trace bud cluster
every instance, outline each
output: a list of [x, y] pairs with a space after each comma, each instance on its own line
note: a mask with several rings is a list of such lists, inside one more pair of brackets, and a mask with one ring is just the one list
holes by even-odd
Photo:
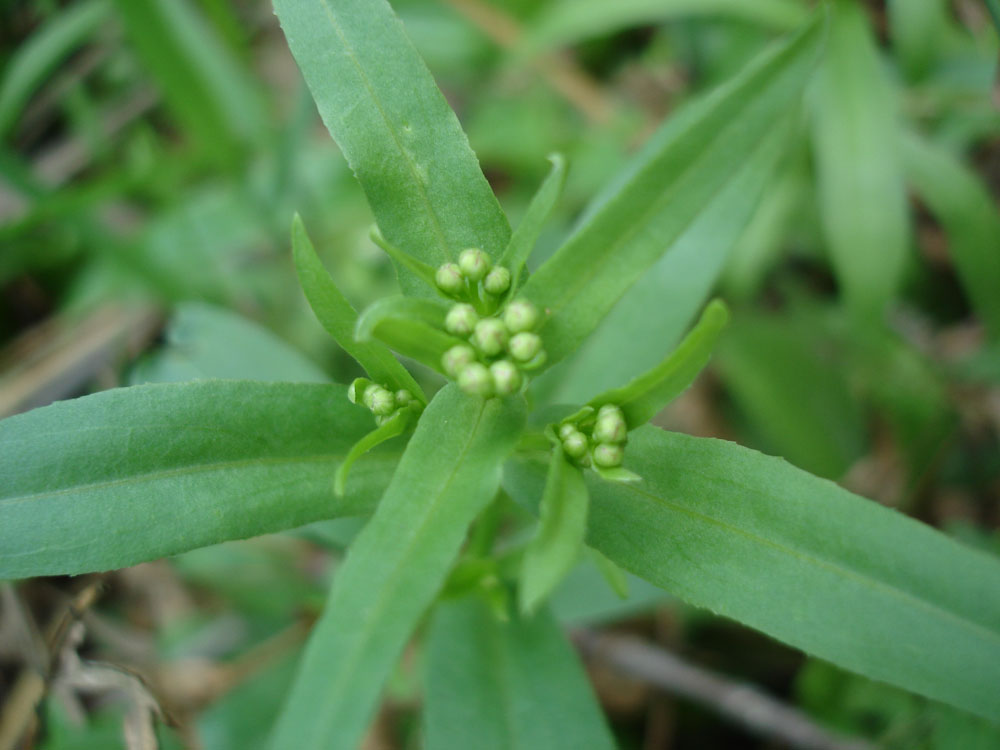
[[485, 296], [497, 297], [507, 292], [511, 285], [511, 273], [507, 268], [500, 266], [493, 267], [490, 257], [480, 248], [469, 248], [462, 251], [457, 263], [449, 262], [440, 266], [435, 273], [435, 283], [439, 290], [449, 297], [460, 299], [478, 299], [480, 289]]
[[348, 392], [348, 396], [352, 403], [359, 403], [369, 409], [375, 416], [376, 423], [380, 425], [392, 417], [400, 410], [406, 408], [420, 409], [420, 403], [409, 390], [403, 389], [393, 392], [384, 386], [359, 378], [353, 383]]
[[[466, 339], [469, 343], [454, 346], [442, 356], [442, 367], [465, 392], [487, 398], [497, 395], [503, 396], [516, 393], [525, 382], [523, 373], [540, 367], [546, 358], [540, 337], [533, 331], [540, 323], [540, 315], [533, 304], [525, 300], [515, 300], [506, 306], [501, 316], [481, 318], [472, 305], [461, 303], [454, 305], [446, 315], [445, 326], [448, 332], [458, 337]], [[500, 269], [494, 268], [491, 274]]]
[[624, 447], [627, 440], [627, 424], [620, 408], [612, 404], [606, 404], [598, 410], [595, 420], [591, 424], [586, 421], [580, 424], [564, 423], [559, 427], [558, 434], [564, 453], [580, 465], [585, 466], [593, 465], [602, 468], [613, 468], [621, 465], [624, 457]]

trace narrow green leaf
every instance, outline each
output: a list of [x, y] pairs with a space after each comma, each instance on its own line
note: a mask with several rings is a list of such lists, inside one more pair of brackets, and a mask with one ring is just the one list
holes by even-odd
[[[783, 462], [731, 443], [665, 432], [651, 426], [633, 432], [625, 463], [645, 479], [638, 485], [613, 484], [587, 477], [591, 498], [588, 542], [625, 568], [695, 605], [742, 622], [819, 657], [859, 673], [950, 704], [996, 721], [1000, 716], [1000, 589], [1000, 562], [895, 511], [859, 497]], [[545, 475], [544, 462], [517, 459], [508, 463], [504, 485], [514, 498], [526, 503], [541, 492]]]
[[[466, 247], [481, 247], [496, 259], [507, 244], [511, 231], [457, 120], [390, 7], [384, 0], [276, 0], [274, 6], [293, 54], [316, 101], [324, 122], [340, 147], [364, 189], [379, 226], [387, 240], [415, 258], [434, 266], [453, 259]], [[404, 292], [428, 296], [429, 290], [405, 268], [397, 267]]]
[[436, 269], [428, 264], [416, 259], [388, 242], [382, 235], [377, 226], [373, 226], [369, 233], [370, 239], [391, 257], [398, 265], [407, 269], [415, 276], [426, 283], [432, 289], [437, 289], [435, 277]]
[[393, 390], [406, 389], [424, 402], [426, 398], [419, 386], [410, 374], [385, 346], [377, 342], [356, 340], [354, 335], [358, 314], [340, 291], [320, 260], [298, 214], [293, 219], [291, 234], [293, 254], [299, 281], [310, 305], [319, 321], [345, 351], [356, 360], [376, 382]]
[[628, 579], [625, 573], [620, 567], [597, 550], [591, 549], [591, 554], [594, 561], [595, 565], [607, 583], [610, 587], [620, 599], [625, 600], [629, 597], [629, 592]]
[[509, 296], [513, 297], [517, 290], [525, 264], [536, 244], [544, 225], [561, 196], [567, 173], [567, 164], [564, 155], [554, 153], [548, 157], [553, 167], [532, 199], [521, 222], [512, 235], [509, 243], [503, 253], [500, 261], [511, 273], [512, 283]]
[[380, 450], [357, 465], [349, 497], [333, 499], [329, 479], [350, 448], [371, 426], [371, 415], [348, 402], [344, 386], [233, 381], [203, 381], [117, 389], [54, 405], [0, 421], [0, 579], [109, 570], [231, 539], [239, 539], [294, 527], [321, 519], [367, 512], [378, 498], [399, 455], [398, 449]]
[[519, 584], [519, 601], [521, 612], [529, 616], [543, 603], [576, 562], [582, 548], [586, 527], [588, 497], [582, 471], [567, 460], [558, 444], [553, 449], [544, 491], [539, 508], [540, 519], [536, 533], [525, 549]]
[[0, 88], [0, 141], [5, 138], [33, 93], [64, 58], [84, 42], [108, 19], [109, 5], [106, 0], [86, 0], [61, 9], [19, 46], [6, 62]]
[[334, 493], [339, 497], [344, 496], [347, 477], [352, 467], [359, 458], [384, 442], [405, 432], [416, 414], [411, 409], [402, 409], [371, 432], [359, 439], [350, 450], [336, 472], [334, 479]]
[[416, 360], [439, 372], [444, 372], [441, 362], [442, 355], [450, 348], [464, 342], [444, 331], [444, 320], [448, 310], [447, 304], [440, 300], [408, 297], [386, 297], [372, 304], [359, 317], [355, 331], [356, 338], [362, 342], [376, 338], [398, 353]]
[[898, 148], [895, 105], [892, 91], [880, 61], [865, 9], [855, 0], [837, 0], [831, 4], [833, 10], [829, 45], [818, 74], [813, 99], [812, 128], [822, 223], [834, 269], [847, 305], [862, 317], [880, 315], [884, 306], [895, 294], [901, 279], [908, 243], [908, 216]]
[[769, 50], [728, 83], [688, 111], [679, 124], [668, 122], [613, 184], [614, 193], [600, 196], [578, 229], [556, 253], [529, 278], [521, 294], [549, 313], [540, 331], [552, 364], [576, 349], [628, 289], [697, 218], [728, 183], [795, 104], [812, 69], [822, 36], [822, 24], [816, 21], [789, 41]]
[[184, 127], [200, 141], [210, 155], [226, 160], [234, 158], [242, 148], [262, 137], [266, 116], [259, 93], [250, 77], [188, 0], [115, 0], [115, 5], [131, 42], [144, 65], [149, 69], [169, 107]]
[[946, 49], [942, 41], [948, 39], [952, 24], [947, 0], [888, 0], [888, 14], [889, 30], [895, 54], [909, 78], [918, 80], [924, 77]]
[[715, 344], [729, 318], [726, 306], [719, 300], [713, 300], [705, 309], [700, 320], [672, 354], [655, 367], [639, 376], [623, 387], [606, 392], [592, 399], [588, 405], [596, 409], [606, 404], [614, 404], [620, 407], [630, 430], [645, 424], [690, 385], [708, 362]]
[[993, 339], [1000, 339], [1000, 212], [993, 197], [974, 172], [949, 152], [909, 133], [902, 141], [904, 163], [907, 177], [943, 226], [948, 236], [950, 253], [960, 279], [976, 311], [982, 318]]
[[296, 681], [271, 744], [277, 750], [310, 750], [314, 748], [356, 748], [375, 709], [382, 685], [416, 625], [445, 580], [474, 518], [497, 494], [503, 460], [512, 451], [524, 422], [524, 401], [473, 398], [450, 385], [439, 392], [427, 407], [373, 518], [351, 546], [346, 560], [337, 573], [325, 611], [312, 634]]
[[468, 596], [461, 599], [443, 602], [436, 607], [428, 635], [426, 672], [425, 743], [426, 750], [582, 750], [609, 750], [616, 747], [576, 655], [547, 609], [530, 619], [513, 618], [507, 623], [498, 620], [482, 597]]

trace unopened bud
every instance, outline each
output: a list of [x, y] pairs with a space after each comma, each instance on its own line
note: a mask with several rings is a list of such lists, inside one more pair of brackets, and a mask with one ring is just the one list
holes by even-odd
[[478, 362], [472, 362], [464, 367], [458, 375], [457, 382], [460, 388], [466, 393], [487, 398], [493, 395], [493, 381], [489, 369], [484, 365]]
[[621, 465], [624, 457], [624, 450], [622, 446], [618, 444], [600, 443], [593, 449], [593, 460], [596, 465], [605, 468], [613, 468]]
[[512, 337], [509, 344], [509, 350], [512, 357], [522, 362], [526, 362], [532, 359], [537, 355], [541, 348], [542, 343], [540, 338], [537, 334], [526, 332], [521, 332]]
[[511, 334], [514, 334], [532, 330], [537, 325], [539, 318], [539, 314], [535, 305], [524, 299], [511, 302], [506, 308], [504, 314], [504, 323]]
[[565, 440], [568, 436], [578, 432], [578, 428], [572, 423], [568, 423], [560, 425], [558, 433], [561, 440]]
[[435, 274], [435, 282], [439, 289], [445, 293], [451, 295], [456, 295], [463, 291], [465, 287], [465, 279], [459, 266], [454, 263], [445, 263], [438, 268]]
[[445, 319], [445, 327], [448, 332], [458, 336], [465, 337], [469, 336], [473, 331], [479, 319], [479, 317], [474, 308], [468, 304], [461, 303], [453, 306], [448, 312]]
[[509, 270], [502, 266], [497, 266], [491, 270], [485, 278], [483, 284], [485, 291], [494, 295], [499, 295], [504, 293], [510, 288], [511, 282], [511, 274]]
[[571, 433], [563, 437], [562, 443], [564, 452], [569, 456], [573, 458], [578, 459], [586, 455], [589, 445], [587, 438], [582, 432], [574, 429]]
[[603, 408], [599, 411], [598, 418], [593, 431], [593, 438], [600, 443], [624, 443], [627, 438], [627, 426], [623, 414], [620, 409], [611, 405], [612, 409]]
[[514, 393], [520, 388], [522, 381], [522, 377], [520, 372], [514, 364], [507, 360], [500, 360], [490, 365], [490, 372], [492, 377], [495, 390], [499, 395], [509, 395]]
[[411, 392], [405, 389], [400, 389], [395, 394], [395, 399], [398, 406], [406, 406], [413, 402], [414, 398]]
[[482, 250], [477, 248], [469, 248], [462, 251], [459, 257], [458, 265], [465, 277], [474, 282], [478, 282], [484, 278], [490, 270], [491, 264], [489, 256]]
[[371, 409], [377, 416], [386, 416], [392, 413], [396, 409], [395, 398], [392, 392], [380, 386], [377, 386], [371, 398]]
[[507, 331], [501, 320], [494, 318], [480, 320], [475, 326], [471, 342], [482, 352], [488, 356], [495, 356], [504, 351], [507, 337]]
[[466, 345], [456, 345], [447, 350], [442, 357], [442, 366], [445, 372], [452, 378], [456, 378], [461, 370], [476, 360], [476, 355], [473, 349]]

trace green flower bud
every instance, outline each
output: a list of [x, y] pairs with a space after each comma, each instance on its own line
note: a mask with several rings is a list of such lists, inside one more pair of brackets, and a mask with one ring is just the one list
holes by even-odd
[[507, 331], [501, 320], [494, 318], [488, 318], [479, 321], [475, 326], [474, 332], [471, 340], [475, 347], [488, 356], [495, 356], [503, 352], [507, 338]]
[[509, 351], [512, 357], [521, 362], [526, 362], [534, 358], [540, 352], [542, 343], [540, 338], [537, 334], [526, 332], [521, 332], [512, 337], [509, 344]]
[[364, 390], [361, 403], [369, 409], [372, 409], [374, 396], [382, 387], [376, 384], [370, 384]]
[[501, 395], [509, 395], [514, 393], [520, 388], [522, 381], [522, 377], [520, 372], [514, 364], [507, 360], [499, 360], [490, 365], [490, 371], [493, 381], [495, 391]]
[[493, 380], [489, 369], [484, 365], [478, 362], [472, 362], [464, 367], [458, 375], [457, 382], [460, 388], [468, 394], [481, 396], [487, 398], [493, 395]]
[[392, 392], [380, 386], [376, 386], [371, 398], [371, 410], [377, 415], [382, 416], [386, 416], [392, 413], [396, 408], [395, 398]]
[[558, 432], [560, 439], [565, 440], [571, 435], [580, 432], [575, 425], [570, 423], [566, 423], [561, 425]]
[[462, 251], [459, 257], [458, 264], [465, 277], [474, 282], [478, 282], [484, 278], [490, 270], [491, 264], [490, 258], [483, 250], [476, 248], [469, 248]]
[[565, 436], [562, 441], [563, 451], [572, 458], [579, 459], [586, 455], [589, 445], [587, 438], [582, 432], [574, 429], [573, 432]]
[[529, 331], [535, 328], [539, 320], [539, 314], [537, 309], [531, 302], [522, 299], [511, 302], [506, 308], [504, 314], [504, 322], [509, 332], [512, 334]]
[[594, 464], [603, 468], [613, 468], [621, 465], [624, 457], [624, 450], [622, 446], [617, 444], [601, 443], [593, 449], [593, 458]]
[[593, 439], [600, 443], [624, 443], [627, 438], [627, 426], [623, 414], [619, 408], [612, 406], [611, 409], [602, 408], [599, 412], [597, 421], [593, 431]]
[[457, 336], [466, 337], [472, 333], [479, 319], [479, 317], [472, 305], [461, 303], [453, 306], [448, 312], [445, 319], [445, 327], [448, 332]]
[[449, 295], [456, 295], [461, 293], [465, 288], [465, 280], [459, 266], [454, 263], [445, 263], [438, 268], [435, 274], [435, 282], [440, 290]]
[[495, 295], [499, 295], [504, 293], [510, 288], [511, 282], [511, 273], [506, 267], [498, 266], [491, 270], [485, 278], [483, 285], [486, 292]]
[[462, 369], [476, 360], [476, 355], [474, 350], [470, 347], [466, 345], [456, 345], [447, 350], [442, 357], [442, 366], [446, 373], [452, 378], [456, 378]]
[[411, 392], [405, 389], [400, 389], [395, 394], [395, 399], [398, 406], [405, 407], [415, 400]]

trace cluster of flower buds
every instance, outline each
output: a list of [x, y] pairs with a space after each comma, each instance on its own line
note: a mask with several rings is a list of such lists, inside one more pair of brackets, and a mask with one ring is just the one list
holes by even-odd
[[507, 268], [500, 266], [493, 267], [490, 258], [483, 250], [476, 248], [469, 248], [462, 251], [457, 263], [451, 262], [440, 265], [435, 274], [435, 284], [447, 296], [458, 299], [478, 298], [480, 288], [484, 294], [496, 297], [507, 292], [511, 285], [511, 273]]
[[537, 307], [525, 300], [515, 300], [507, 305], [500, 316], [481, 318], [472, 305], [464, 303], [455, 304], [447, 313], [445, 327], [449, 333], [465, 339], [470, 343], [453, 346], [443, 355], [442, 366], [446, 373], [453, 378], [465, 392], [488, 398], [495, 395], [509, 395], [517, 392], [525, 382], [523, 373], [541, 367], [546, 357], [540, 336], [532, 330], [541, 322]]
[[624, 457], [624, 447], [627, 440], [627, 424], [620, 408], [612, 404], [606, 404], [598, 410], [595, 421], [591, 424], [585, 422], [580, 425], [572, 423], [565, 423], [560, 426], [558, 432], [564, 453], [582, 466], [594, 465], [601, 468], [613, 468], [621, 465]]
[[417, 408], [421, 405], [409, 390], [403, 389], [394, 392], [383, 386], [359, 377], [351, 386], [348, 391], [348, 397], [352, 403], [359, 403], [369, 409], [375, 416], [376, 423], [380, 425], [392, 417], [400, 410], [406, 408]]

